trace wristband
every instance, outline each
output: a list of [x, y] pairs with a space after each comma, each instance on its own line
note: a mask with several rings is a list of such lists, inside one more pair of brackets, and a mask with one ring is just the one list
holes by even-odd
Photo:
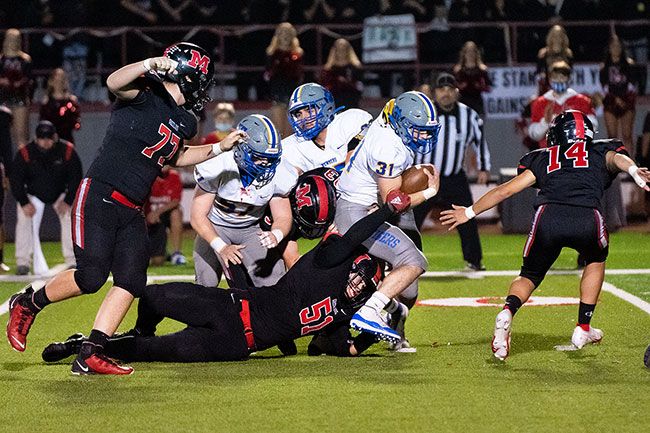
[[220, 142], [219, 142], [212, 144], [212, 153], [216, 156], [224, 152], [223, 151], [221, 148], [220, 143]]
[[276, 228], [277, 229], [272, 229], [271, 232], [275, 237], [278, 244], [281, 242], [284, 237], [284, 236], [281, 230]]
[[473, 210], [473, 206], [472, 206], [465, 208], [465, 216], [469, 219], [473, 219], [476, 215], [475, 211]]
[[148, 58], [143, 61], [143, 66], [147, 71], [151, 71], [152, 69], [150, 61], [152, 59]]
[[211, 241], [210, 245], [217, 253], [221, 253], [222, 251], [227, 245], [220, 237], [217, 237]]
[[424, 195], [425, 200], [427, 200], [433, 197], [437, 194], [437, 192], [436, 188], [432, 187], [430, 187], [422, 191], [423, 197]]
[[631, 165], [627, 170], [629, 174], [634, 180], [637, 185], [642, 188], [646, 186], [646, 182], [645, 181], [638, 173], [639, 167], [635, 165]]

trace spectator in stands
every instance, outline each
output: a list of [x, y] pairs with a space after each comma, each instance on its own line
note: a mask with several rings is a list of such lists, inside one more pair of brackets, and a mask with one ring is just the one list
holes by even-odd
[[29, 135], [29, 109], [32, 83], [31, 70], [32, 61], [30, 56], [21, 50], [22, 38], [20, 31], [16, 29], [8, 29], [5, 33], [0, 60], [0, 105], [5, 105], [12, 110], [13, 119], [12, 138], [17, 147], [23, 146], [27, 143]]
[[488, 67], [483, 63], [479, 47], [472, 41], [467, 41], [463, 46], [460, 52], [458, 62], [453, 68], [460, 94], [460, 101], [476, 111], [481, 116], [485, 115], [482, 93], [491, 91], [491, 81], [488, 75]]
[[589, 97], [585, 95], [577, 93], [574, 89], [569, 88], [569, 81], [572, 69], [570, 65], [564, 60], [554, 62], [550, 67], [547, 74], [549, 79], [550, 90], [535, 99], [531, 105], [531, 123], [528, 128], [529, 134], [532, 139], [537, 141], [540, 148], [546, 147], [546, 133], [553, 118], [564, 111], [571, 109], [579, 110], [588, 115], [596, 131], [598, 127], [598, 122]]
[[2, 166], [0, 169], [0, 274], [11, 270], [4, 262], [4, 244], [5, 240], [4, 221], [4, 205], [5, 191], [9, 185], [9, 177], [12, 167], [12, 152], [13, 148], [11, 134], [11, 110], [4, 105], [0, 105], [0, 162]]
[[630, 155], [634, 155], [633, 142], [633, 135], [637, 89], [632, 68], [634, 62], [627, 54], [618, 36], [614, 34], [610, 39], [606, 53], [605, 60], [600, 69], [600, 80], [605, 96], [603, 101], [605, 121], [608, 137], [622, 139]]
[[266, 50], [267, 60], [267, 66], [263, 77], [269, 86], [270, 97], [273, 104], [271, 108], [271, 119], [284, 138], [292, 133], [286, 113], [289, 98], [293, 90], [303, 82], [303, 56], [304, 52], [300, 45], [295, 28], [287, 21], [277, 26], [275, 33]]
[[47, 93], [40, 107], [40, 120], [47, 120], [54, 124], [59, 138], [74, 143], [73, 131], [80, 129], [80, 110], [76, 96], [70, 93], [66, 72], [61, 68], [57, 68], [51, 73], [47, 83]]
[[363, 88], [362, 77], [362, 65], [349, 41], [343, 38], [339, 38], [334, 43], [329, 52], [327, 63], [324, 65], [321, 80], [323, 86], [330, 90], [338, 106], [344, 106], [347, 108], [358, 108]]
[[214, 126], [214, 130], [204, 137], [202, 144], [212, 144], [217, 143], [224, 139], [228, 134], [234, 130], [233, 125], [234, 125], [235, 111], [233, 104], [225, 102], [221, 102], [216, 105], [213, 111]]
[[54, 125], [48, 121], [40, 121], [36, 129], [36, 138], [28, 144], [20, 148], [15, 157], [10, 179], [12, 191], [17, 203], [16, 243], [16, 275], [25, 275], [29, 272], [34, 243], [32, 227], [32, 218], [36, 213], [35, 203], [40, 202], [52, 206], [58, 215], [61, 226], [61, 246], [66, 265], [75, 266], [75, 261], [71, 233], [71, 207], [78, 186], [82, 178], [82, 169], [81, 162], [71, 142], [59, 139]]
[[165, 165], [161, 173], [152, 186], [151, 193], [145, 206], [145, 212], [149, 235], [151, 264], [155, 266], [162, 266], [167, 256], [167, 230], [168, 230], [174, 252], [170, 255], [170, 260], [173, 265], [183, 265], [187, 263], [185, 256], [181, 253], [182, 243], [183, 223], [182, 210], [180, 203], [183, 189], [179, 172]]
[[537, 67], [536, 74], [538, 78], [538, 95], [542, 95], [548, 91], [550, 87], [547, 75], [547, 71], [552, 64], [558, 61], [565, 61], [570, 67], [573, 63], [573, 53], [569, 46], [569, 38], [564, 28], [559, 25], [554, 25], [547, 34], [546, 39], [545, 46], [538, 51], [537, 58]]
[[334, 0], [292, 0], [290, 3], [290, 7], [289, 20], [296, 23], [324, 23], [331, 22], [335, 19], [337, 10], [336, 3]]

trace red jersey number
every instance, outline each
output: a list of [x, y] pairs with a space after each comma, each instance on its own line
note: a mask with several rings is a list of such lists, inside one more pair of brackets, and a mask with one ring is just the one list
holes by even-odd
[[[584, 142], [576, 142], [564, 152], [564, 158], [572, 160], [573, 168], [589, 168], [588, 153]], [[549, 156], [549, 162], [547, 168], [547, 173], [553, 172], [561, 168], [560, 155], [560, 150], [559, 146], [553, 146], [548, 148]]]
[[142, 154], [149, 158], [153, 158], [155, 153], [159, 150], [163, 148], [170, 140], [173, 145], [172, 149], [167, 155], [163, 156], [159, 156], [157, 161], [160, 166], [163, 166], [165, 160], [169, 159], [174, 155], [178, 148], [180, 143], [180, 137], [173, 133], [169, 127], [162, 122], [159, 127], [158, 132], [162, 136], [161, 140], [152, 146], [146, 148], [142, 150]]
[[300, 320], [302, 325], [306, 325], [301, 328], [301, 335], [306, 335], [311, 332], [319, 330], [332, 323], [334, 319], [330, 315], [332, 311], [332, 305], [330, 297], [328, 297], [300, 311]]

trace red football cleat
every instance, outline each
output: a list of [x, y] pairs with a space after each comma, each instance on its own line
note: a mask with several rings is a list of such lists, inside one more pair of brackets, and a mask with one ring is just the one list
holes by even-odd
[[122, 366], [114, 360], [101, 353], [94, 353], [85, 359], [78, 356], [71, 367], [72, 374], [79, 375], [93, 375], [97, 374], [110, 375], [129, 375], [133, 373], [133, 368], [128, 366]]
[[28, 307], [24, 305], [24, 298], [29, 295], [25, 293], [22, 293], [11, 296], [9, 304], [9, 320], [7, 324], [6, 332], [8, 340], [13, 349], [20, 352], [24, 352], [26, 347], [26, 338], [35, 319], [36, 315]]

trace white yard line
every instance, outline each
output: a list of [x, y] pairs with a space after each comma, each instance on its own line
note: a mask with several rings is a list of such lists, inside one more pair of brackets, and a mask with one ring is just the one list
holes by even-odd
[[623, 290], [618, 288], [612, 284], [604, 281], [603, 285], [602, 290], [611, 294], [621, 299], [626, 301], [642, 310], [650, 315], [650, 304], [642, 299]]

